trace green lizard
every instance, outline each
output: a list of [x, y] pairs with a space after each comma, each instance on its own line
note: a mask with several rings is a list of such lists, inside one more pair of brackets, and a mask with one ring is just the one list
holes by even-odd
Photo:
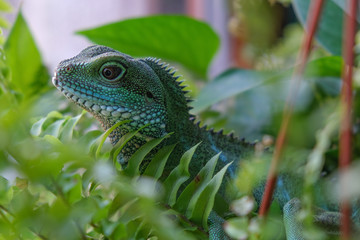
[[[108, 129], [117, 122], [125, 120], [131, 120], [127, 123], [114, 130], [110, 136], [113, 145], [126, 133], [146, 125], [133, 139], [129, 141], [118, 157], [121, 164], [125, 166], [130, 156], [141, 146], [150, 139], [161, 137], [170, 132], [174, 132], [163, 144], [177, 143], [166, 167], [169, 172], [177, 165], [181, 155], [192, 146], [201, 142], [193, 157], [190, 167], [190, 175], [195, 176], [211, 157], [221, 151], [220, 160], [217, 165], [217, 171], [228, 163], [233, 162], [228, 169], [225, 178], [230, 179], [235, 176], [239, 161], [254, 153], [254, 144], [236, 138], [231, 135], [224, 135], [220, 132], [216, 133], [205, 129], [194, 123], [194, 117], [189, 112], [188, 100], [181, 84], [174, 75], [174, 71], [166, 65], [154, 58], [141, 58], [137, 59], [104, 46], [92, 46], [83, 50], [80, 54], [70, 59], [62, 61], [57, 68], [52, 82], [68, 99], [89, 112], [100, 121], [104, 129]], [[283, 208], [287, 239], [304, 239], [301, 229], [302, 225], [294, 217], [302, 205], [297, 198], [301, 193], [301, 187], [296, 187], [297, 182], [285, 175], [281, 175], [278, 179], [274, 197]], [[330, 207], [320, 201], [320, 206], [326, 209], [317, 209], [314, 221], [326, 227], [329, 233], [334, 233], [338, 232], [341, 215], [337, 212], [326, 212], [330, 210], [338, 210]], [[216, 240], [227, 239], [220, 225], [225, 221], [213, 212], [209, 219], [209, 231], [210, 239]], [[254, 191], [254, 196], [257, 202], [261, 201], [264, 186], [263, 182]], [[224, 193], [225, 184], [221, 184], [220, 194]], [[352, 218], [357, 218], [357, 211]]]

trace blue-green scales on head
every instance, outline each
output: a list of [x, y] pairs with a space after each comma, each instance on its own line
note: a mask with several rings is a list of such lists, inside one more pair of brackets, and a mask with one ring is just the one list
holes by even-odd
[[125, 158], [135, 150], [130, 148], [138, 148], [145, 140], [162, 136], [166, 134], [165, 125], [166, 118], [164, 105], [163, 88], [159, 80], [155, 74], [149, 75], [145, 71], [153, 71], [145, 62], [137, 60], [129, 56], [102, 46], [93, 46], [84, 50], [78, 55], [73, 58], [63, 61], [58, 66], [53, 82], [56, 87], [69, 99], [94, 115], [102, 124], [105, 129], [109, 128], [118, 121], [128, 120], [132, 121], [117, 130], [111, 135], [112, 143], [117, 142], [122, 135], [130, 131], [148, 124], [124, 150], [123, 154]]
[[[53, 83], [66, 97], [94, 115], [102, 124], [105, 129], [109, 128], [117, 122], [125, 120], [130, 120], [130, 122], [115, 130], [110, 136], [113, 144], [117, 142], [121, 136], [130, 131], [135, 130], [146, 125], [127, 145], [123, 150], [120, 159], [124, 162], [138, 148], [147, 141], [152, 138], [156, 138], [164, 136], [169, 131], [169, 126], [168, 122], [172, 120], [165, 108], [169, 107], [169, 98], [172, 98], [180, 104], [174, 108], [175, 112], [180, 110], [186, 113], [189, 109], [178, 106], [186, 106], [186, 100], [182, 92], [178, 97], [167, 94], [165, 87], [155, 72], [162, 70], [167, 76], [169, 82], [175, 83], [177, 78], [173, 76], [173, 72], [154, 58], [137, 59], [104, 46], [92, 46], [85, 49], [79, 54], [73, 58], [62, 61], [57, 68], [53, 79]], [[177, 87], [177, 92], [181, 92], [181, 87]], [[149, 66], [157, 66], [155, 70]]]

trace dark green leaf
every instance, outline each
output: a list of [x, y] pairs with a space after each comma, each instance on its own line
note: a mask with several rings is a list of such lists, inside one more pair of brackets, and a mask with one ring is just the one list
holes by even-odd
[[213, 175], [218, 159], [221, 153], [219, 153], [210, 159], [206, 164], [200, 171], [193, 181], [189, 184], [187, 186], [181, 194], [177, 200], [175, 206], [174, 204], [174, 209], [176, 209], [181, 212], [192, 212], [193, 208], [195, 205], [200, 195], [203, 190], [207, 185], [211, 179]]
[[[343, 10], [338, 4], [334, 3], [339, 1], [331, 0], [325, 2], [317, 30], [316, 37], [320, 44], [324, 47], [331, 53], [334, 55], [341, 55], [342, 49], [342, 44], [343, 22], [344, 17], [343, 14]], [[293, 5], [297, 16], [303, 26], [305, 26], [309, 7], [311, 0], [294, 0]]]
[[164, 182], [164, 185], [166, 194], [165, 201], [171, 206], [175, 205], [177, 193], [181, 185], [182, 184], [188, 179], [190, 175], [188, 167], [194, 153], [196, 149], [199, 145], [201, 143], [199, 143], [184, 153], [180, 160], [180, 162], [178, 166], [171, 171], [171, 172]]
[[22, 14], [20, 11], [4, 47], [8, 65], [11, 70], [11, 83], [14, 89], [27, 96], [34, 94], [38, 94], [40, 90], [47, 86], [49, 77], [46, 69], [42, 63], [41, 56]]
[[207, 221], [214, 204], [216, 194], [223, 180], [224, 175], [227, 169], [231, 164], [232, 163], [229, 163], [220, 170], [211, 180], [202, 192], [197, 200], [192, 212], [190, 213], [189, 214], [189, 218], [195, 222], [201, 224], [207, 228]]
[[137, 176], [140, 174], [139, 169], [141, 163], [147, 154], [152, 150], [166, 138], [169, 136], [167, 135], [161, 138], [153, 139], [147, 142], [142, 146], [133, 154], [132, 155], [128, 162], [128, 165], [124, 171], [128, 176]]
[[96, 28], [78, 32], [85, 36], [95, 43], [108, 46], [128, 54], [135, 56], [149, 56], [163, 58], [167, 60], [175, 61], [179, 63], [203, 77], [205, 77], [209, 64], [219, 46], [219, 39], [216, 33], [205, 23], [185, 16], [161, 15], [126, 20], [110, 24]]
[[165, 146], [160, 149], [152, 159], [148, 166], [147, 167], [143, 175], [149, 176], [154, 178], [155, 179], [159, 179], [162, 174], [168, 158], [172, 152], [176, 145], [175, 144], [173, 145]]

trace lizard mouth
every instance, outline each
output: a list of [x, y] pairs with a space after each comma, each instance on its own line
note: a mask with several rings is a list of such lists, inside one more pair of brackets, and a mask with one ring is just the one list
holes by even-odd
[[[131, 110], [127, 108], [120, 105], [115, 106], [104, 102], [104, 100], [95, 97], [87, 93], [86, 90], [74, 90], [66, 84], [63, 83], [58, 77], [56, 72], [52, 79], [53, 84], [65, 97], [79, 106], [84, 109], [95, 115], [100, 116], [107, 118], [123, 119], [127, 119], [131, 117]], [[103, 102], [100, 106], [99, 102]]]

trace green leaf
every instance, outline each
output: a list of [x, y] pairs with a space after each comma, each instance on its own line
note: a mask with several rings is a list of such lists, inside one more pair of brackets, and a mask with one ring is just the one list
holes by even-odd
[[79, 121], [82, 116], [87, 112], [83, 111], [82, 113], [77, 116], [73, 117], [66, 121], [66, 122], [61, 132], [60, 139], [63, 142], [70, 142], [72, 139], [74, 129], [76, 125]]
[[232, 69], [225, 72], [217, 77], [211, 82], [206, 85], [201, 91], [196, 100], [191, 105], [195, 108], [191, 111], [194, 113], [198, 113], [202, 111], [208, 107], [220, 101], [240, 93], [247, 91], [256, 87], [260, 85], [265, 81], [266, 77], [259, 72], [248, 70], [236, 69]]
[[207, 185], [211, 179], [213, 175], [218, 159], [221, 153], [218, 153], [207, 162], [206, 164], [200, 171], [193, 181], [189, 184], [187, 186], [181, 194], [177, 200], [175, 206], [174, 204], [174, 209], [176, 209], [181, 212], [191, 212], [200, 195], [203, 190]]
[[153, 139], [147, 142], [136, 151], [130, 158], [128, 162], [128, 165], [124, 171], [125, 174], [129, 176], [137, 176], [141, 173], [139, 173], [139, 168], [141, 163], [147, 154], [159, 144], [166, 138], [170, 135], [165, 135], [165, 136], [161, 138]]
[[81, 177], [78, 173], [71, 178], [72, 183], [73, 182], [75, 182], [75, 183], [68, 192], [67, 195], [69, 203], [72, 204], [82, 199], [82, 182]]
[[210, 62], [219, 46], [219, 37], [208, 24], [185, 16], [167, 15], [159, 15], [132, 19], [129, 19], [95, 28], [78, 32], [80, 34], [85, 36], [94, 43], [108, 46], [128, 54], [135, 56], [149, 56], [163, 58], [167, 60], [175, 61], [179, 63], [203, 77], [205, 77]]
[[[63, 117], [62, 114], [56, 111], [53, 111], [49, 113], [48, 114], [46, 117], [42, 118], [33, 124], [31, 128], [30, 132], [32, 136], [40, 136], [43, 130], [43, 126], [46, 121], [55, 118], [61, 118]], [[53, 131], [57, 131], [54, 129], [48, 130], [49, 126], [46, 130], [51, 132]], [[49, 134], [56, 137], [58, 136], [54, 134]]]
[[11, 6], [8, 2], [4, 0], [0, 0], [0, 11], [8, 12], [12, 11], [12, 7]]
[[[343, 22], [344, 17], [343, 14], [343, 10], [340, 6], [334, 2], [337, 2], [333, 0], [331, 1], [327, 1], [324, 5], [317, 29], [316, 38], [322, 46], [334, 55], [341, 55], [342, 49], [342, 44]], [[295, 12], [302, 25], [305, 26], [309, 7], [311, 0], [294, 0], [293, 4]]]
[[[276, 73], [277, 72], [263, 72], [239, 69], [232, 69], [225, 72], [218, 76], [211, 82], [206, 85], [201, 91], [197, 98], [198, 99], [191, 104], [195, 108], [191, 111], [194, 113], [199, 113], [212, 105], [221, 101], [239, 94], [243, 94], [251, 90], [262, 87], [266, 84], [278, 84], [282, 81], [287, 80], [283, 83], [289, 83], [289, 79], [294, 68], [289, 69], [289, 70]], [[341, 75], [342, 61], [340, 57], [334, 56], [336, 57], [326, 57], [318, 59], [308, 63], [306, 68], [305, 75], [307, 78], [314, 77], [320, 77], [329, 76], [340, 77]]]
[[26, 96], [39, 94], [41, 90], [48, 86], [48, 82], [49, 76], [46, 69], [42, 63], [41, 56], [22, 14], [20, 11], [13, 27], [5, 44], [4, 48], [8, 65], [11, 70], [11, 83], [15, 90]]
[[63, 125], [65, 121], [65, 119], [60, 119], [56, 121], [47, 127], [44, 132], [44, 135], [51, 135], [58, 138], [60, 133], [61, 128]]
[[0, 177], [0, 204], [8, 204], [12, 198], [13, 196], [13, 189], [11, 188], [7, 179], [1, 176]]
[[94, 130], [88, 132], [79, 139], [79, 142], [81, 146], [83, 146], [87, 153], [88, 152], [94, 153], [95, 152], [95, 148], [97, 149], [100, 137], [101, 139], [104, 133], [102, 131], [98, 130]]
[[126, 120], [118, 122], [115, 124], [105, 132], [103, 134], [100, 138], [99, 141], [100, 141], [98, 147], [96, 151], [96, 157], [99, 158], [99, 155], [102, 147], [106, 139], [110, 134], [113, 131], [118, 127], [123, 124], [130, 122], [130, 120]]
[[166, 194], [165, 199], [166, 202], [171, 206], [175, 205], [177, 193], [181, 185], [182, 184], [188, 179], [190, 175], [188, 167], [194, 153], [200, 143], [197, 144], [184, 153], [180, 160], [180, 162], [178, 166], [171, 171], [171, 172], [164, 182], [165, 194]]
[[227, 169], [232, 163], [233, 162], [229, 163], [220, 170], [212, 179], [201, 193], [194, 207], [192, 212], [189, 215], [189, 219], [197, 223], [202, 224], [207, 230], [207, 221], [214, 204], [216, 194], [223, 180], [224, 175]]
[[120, 152], [126, 144], [127, 142], [131, 140], [131, 138], [135, 136], [139, 131], [148, 126], [148, 124], [147, 124], [138, 129], [134, 131], [129, 132], [122, 136], [113, 148], [111, 152], [111, 155], [113, 159], [113, 163], [116, 163], [117, 161], [117, 156], [118, 156]]
[[159, 179], [162, 174], [168, 158], [172, 152], [176, 145], [177, 144], [172, 144], [174, 145], [165, 146], [160, 149], [155, 155], [147, 167], [143, 175], [149, 176], [155, 179]]
[[40, 136], [40, 135], [42, 131], [42, 127], [44, 123], [47, 119], [45, 116], [44, 118], [42, 118], [33, 124], [31, 129], [30, 132], [32, 136]]

